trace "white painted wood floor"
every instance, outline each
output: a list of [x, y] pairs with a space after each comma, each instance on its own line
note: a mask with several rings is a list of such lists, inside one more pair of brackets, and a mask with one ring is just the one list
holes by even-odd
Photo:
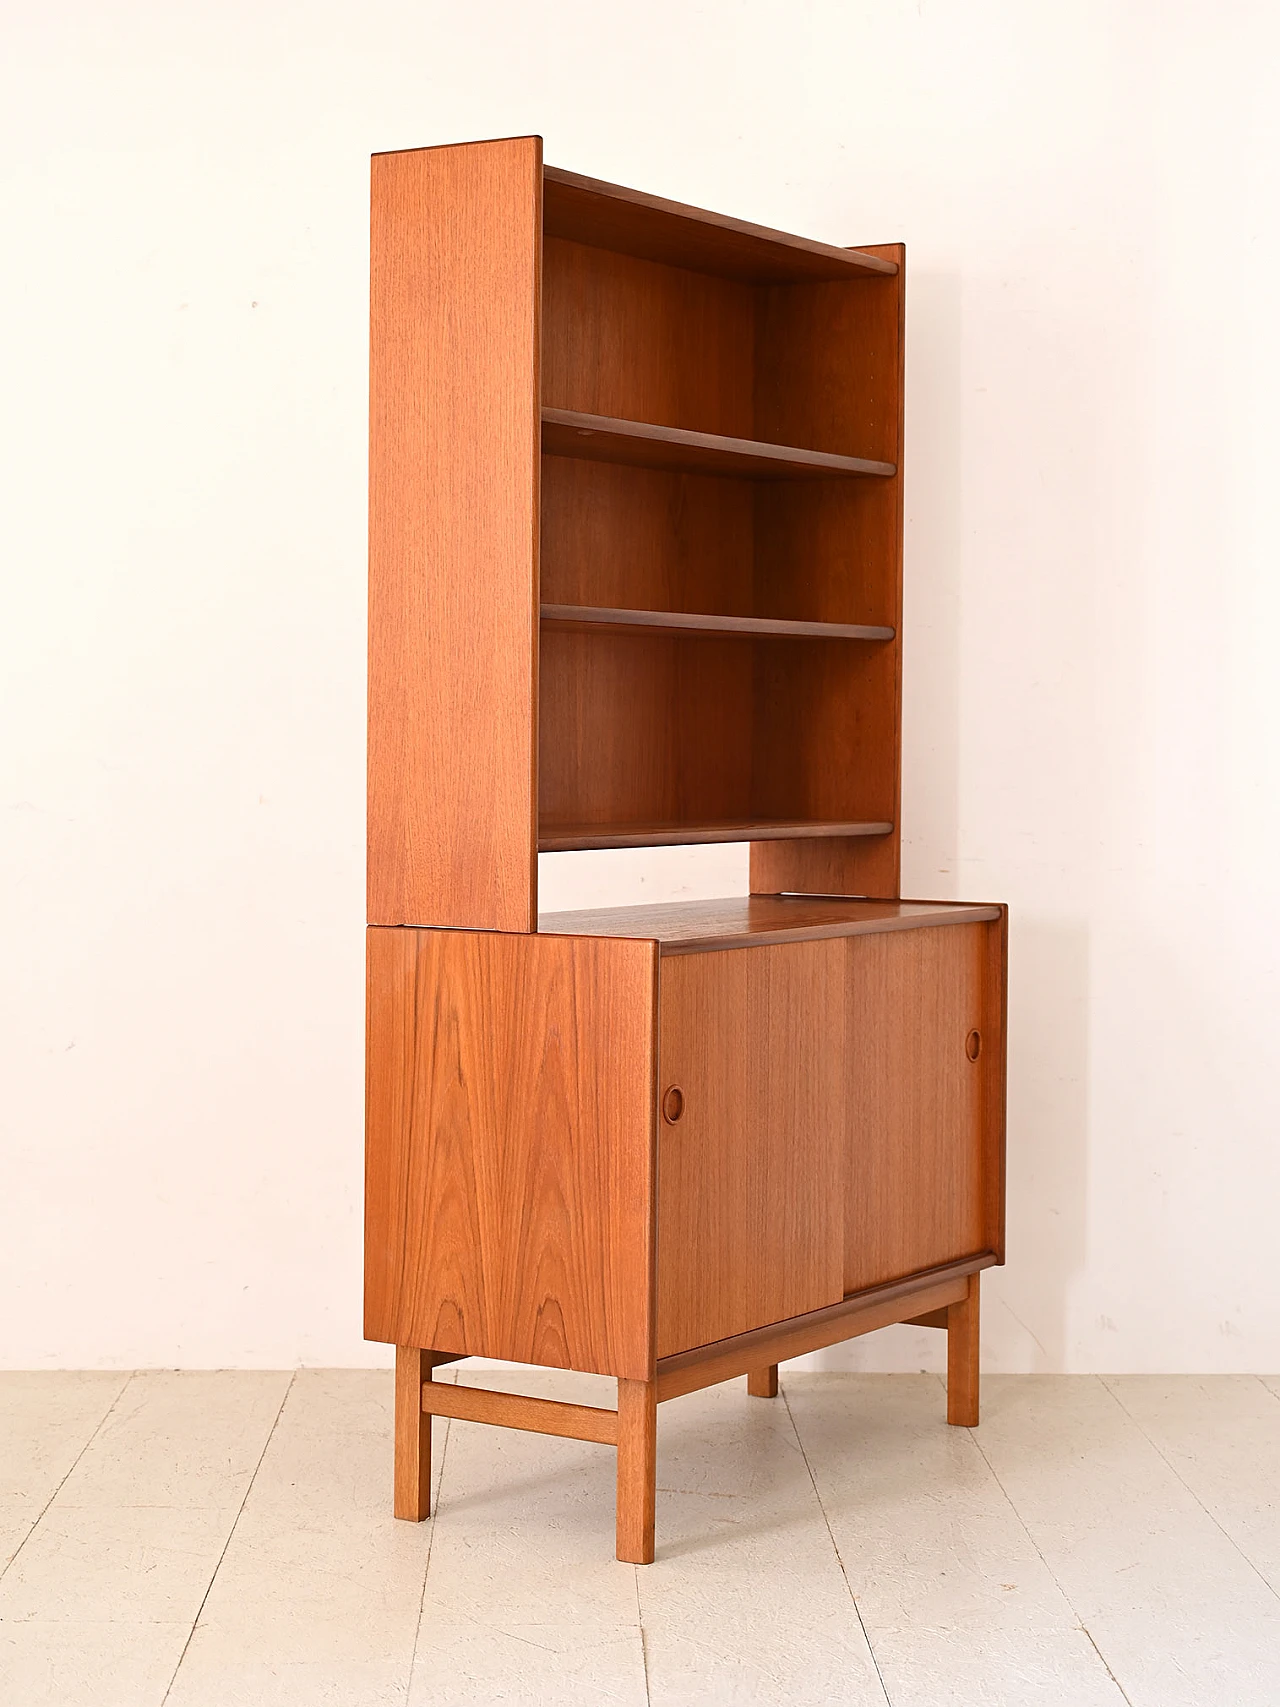
[[[777, 1402], [748, 1398], [742, 1381], [666, 1404], [659, 1413], [658, 1562], [641, 1569], [613, 1562], [613, 1454], [604, 1447], [437, 1421], [438, 1519], [416, 1527], [390, 1519], [391, 1378], [385, 1373], [0, 1374], [0, 1701], [7, 1707], [361, 1707], [469, 1703], [760, 1703], [1087, 1707], [1275, 1707], [1280, 1701], [1280, 1377], [987, 1377], [979, 1431], [946, 1428], [941, 1381], [931, 1376], [790, 1375]], [[611, 1387], [590, 1377], [472, 1376], [472, 1380], [608, 1403]]]

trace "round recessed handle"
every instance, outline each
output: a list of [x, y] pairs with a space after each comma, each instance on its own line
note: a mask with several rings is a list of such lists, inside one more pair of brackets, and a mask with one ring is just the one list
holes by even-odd
[[668, 1087], [663, 1096], [662, 1103], [662, 1112], [664, 1120], [669, 1124], [673, 1125], [679, 1121], [684, 1111], [684, 1094], [680, 1087], [673, 1085]]
[[976, 1062], [980, 1056], [982, 1044], [981, 1034], [977, 1029], [973, 1029], [968, 1032], [965, 1044], [965, 1051], [968, 1058], [971, 1062]]

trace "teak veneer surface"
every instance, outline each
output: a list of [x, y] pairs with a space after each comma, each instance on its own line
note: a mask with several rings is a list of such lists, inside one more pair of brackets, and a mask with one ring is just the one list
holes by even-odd
[[712, 843], [805, 837], [882, 837], [892, 833], [893, 824], [883, 820], [826, 822], [820, 821], [751, 819], [715, 822], [611, 823], [572, 824], [547, 822], [540, 827], [538, 843], [539, 851], [555, 851]]
[[608, 1408], [579, 1405], [459, 1384], [427, 1383], [421, 1388], [421, 1408], [423, 1413], [612, 1445], [617, 1445], [617, 1411]]
[[539, 364], [542, 164], [540, 138], [375, 155], [372, 162], [369, 595], [368, 918], [372, 921], [531, 930], [535, 909], [536, 729], [538, 609]]
[[[827, 282], [751, 283], [548, 233], [544, 246], [542, 597], [548, 604], [692, 613], [780, 625], [766, 633], [544, 621], [540, 648], [539, 811], [541, 849], [729, 839], [721, 826], [739, 825], [746, 839], [787, 845], [752, 887], [892, 895], [897, 892], [900, 572], [901, 250], [876, 274]], [[893, 631], [873, 645], [851, 649], [833, 629], [785, 632], [791, 622]]]
[[843, 454], [772, 443], [543, 406], [541, 444], [546, 454], [636, 465], [665, 470], [758, 479], [829, 479], [853, 477], [893, 477], [897, 471], [893, 463]]
[[[752, 287], [731, 280], [547, 236], [543, 252], [543, 357], [541, 402], [545, 411], [601, 418], [603, 426], [637, 424], [747, 440], [771, 438], [755, 429], [753, 366], [757, 295]], [[858, 456], [859, 445], [836, 447]], [[581, 454], [570, 437], [573, 455]]]
[[[868, 250], [896, 267], [896, 275], [859, 288], [831, 284], [773, 287], [763, 293], [757, 325], [755, 423], [758, 436], [884, 459], [898, 469], [891, 480], [817, 483], [813, 500], [802, 498], [796, 486], [777, 486], [756, 530], [756, 582], [769, 582], [785, 564], [804, 564], [797, 587], [807, 612], [824, 618], [851, 578], [851, 549], [863, 564], [862, 608], [901, 633], [903, 404], [905, 363], [905, 250], [901, 244]], [[762, 658], [767, 675], [756, 683], [756, 754], [761, 771], [794, 793], [797, 773], [802, 783], [803, 816], [837, 817], [829, 799], [846, 795], [855, 778], [862, 797], [876, 802], [875, 814], [900, 824], [901, 638], [867, 656], [841, 662], [825, 656], [794, 666], [781, 649]], [[751, 855], [751, 890], [892, 895], [899, 893], [899, 833], [880, 841], [792, 841], [755, 845]]]
[[894, 639], [894, 631], [889, 627], [715, 614], [547, 603], [541, 604], [541, 620], [544, 628], [578, 631], [613, 630], [625, 632], [654, 630], [685, 634], [734, 634], [746, 637], [809, 638], [832, 638], [877, 641]]
[[656, 1103], [656, 949], [652, 943], [491, 932], [374, 927], [368, 931], [365, 1337], [403, 1345], [645, 1379], [652, 1369], [653, 1180]]
[[578, 844], [562, 838], [587, 825], [607, 836], [616, 831], [646, 833], [671, 823], [717, 824], [752, 816], [751, 703], [754, 647], [799, 644], [777, 640], [747, 642], [738, 637], [544, 631], [541, 644], [541, 714], [539, 730], [539, 847]]
[[874, 252], [851, 250], [788, 234], [549, 166], [544, 172], [545, 224], [546, 234], [753, 283], [884, 276], [894, 268]]
[[1004, 927], [1000, 908], [991, 923], [858, 936], [850, 940], [842, 1051], [848, 1084], [847, 1127], [851, 1162], [845, 1176], [843, 1292], [849, 1293], [992, 1247], [986, 1211], [986, 1174], [991, 1162], [987, 1073], [981, 1059], [969, 1060], [965, 1042], [973, 1030], [983, 1039], [989, 1014], [1000, 1006], [1001, 990], [990, 988], [987, 976], [988, 934]]
[[839, 612], [801, 607], [756, 611], [753, 576], [756, 499], [759, 493], [777, 491], [779, 486], [547, 455], [542, 469], [542, 599], [550, 603], [697, 611], [746, 616], [754, 614], [858, 620], [868, 615], [879, 621], [879, 610], [856, 608], [857, 589]]
[[571, 935], [656, 939], [662, 957], [784, 942], [1001, 920], [1003, 909], [997, 905], [946, 902], [860, 900], [837, 897], [759, 895], [755, 896], [544, 913], [539, 916], [538, 931]]
[[657, 1355], [664, 1356], [820, 1308], [841, 1299], [844, 1068], [825, 1027], [842, 1009], [847, 944], [839, 941], [816, 941], [667, 960], [661, 969], [661, 1086], [680, 1086], [684, 1110], [675, 1123], [659, 1121]]
[[396, 1517], [418, 1522], [429, 1517], [432, 1473], [430, 1416], [425, 1414], [421, 1399], [424, 1384], [431, 1380], [431, 1354], [416, 1347], [397, 1346], [395, 1363], [393, 1511]]
[[[661, 958], [661, 1095], [679, 1091], [675, 1117], [659, 1121], [658, 1354], [661, 1358], [830, 1305], [848, 1296], [996, 1250], [1004, 1213], [997, 1152], [1003, 1141], [1003, 1106], [993, 1106], [991, 1079], [981, 1053], [1003, 1003], [1003, 979], [993, 982], [992, 938], [1003, 935], [1004, 909], [939, 909], [933, 914], [846, 919], [841, 934], [707, 951], [704, 944]], [[983, 1040], [975, 1060], [966, 1049], [971, 1033]], [[822, 910], [802, 900], [802, 915]]]
[[972, 1275], [995, 1262], [988, 1251], [957, 1263], [874, 1288], [786, 1322], [774, 1324], [659, 1359], [656, 1373], [659, 1403], [752, 1372], [768, 1362], [801, 1356], [902, 1321], [908, 1310], [938, 1308], [944, 1316], [951, 1304], [968, 1296]]

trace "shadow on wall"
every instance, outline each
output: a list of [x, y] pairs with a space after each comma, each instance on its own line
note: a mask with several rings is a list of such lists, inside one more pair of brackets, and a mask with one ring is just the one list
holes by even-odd
[[957, 274], [913, 274], [908, 250], [903, 639], [902, 819], [903, 893], [921, 898], [956, 898], [961, 737], [960, 718], [962, 527], [961, 283]]
[[1089, 936], [1086, 926], [1030, 919], [1012, 925], [1010, 948], [1007, 1267], [990, 1275], [985, 1286], [984, 1354], [993, 1369], [1059, 1371], [1069, 1367], [1067, 1335], [1067, 1288], [1072, 1275], [1085, 1267], [1087, 1241]]

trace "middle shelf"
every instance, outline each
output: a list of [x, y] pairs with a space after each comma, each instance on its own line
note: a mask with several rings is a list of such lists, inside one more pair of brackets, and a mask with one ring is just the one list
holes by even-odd
[[653, 469], [761, 479], [820, 479], [862, 477], [892, 478], [898, 471], [894, 463], [544, 406], [541, 411], [541, 442], [544, 453], [563, 457], [637, 465]]
[[846, 639], [872, 641], [892, 641], [895, 631], [890, 626], [795, 620], [570, 604], [542, 603], [540, 616], [544, 627], [554, 632], [588, 632], [594, 630], [621, 633], [641, 633], [654, 630], [673, 635], [706, 634], [751, 637]]

